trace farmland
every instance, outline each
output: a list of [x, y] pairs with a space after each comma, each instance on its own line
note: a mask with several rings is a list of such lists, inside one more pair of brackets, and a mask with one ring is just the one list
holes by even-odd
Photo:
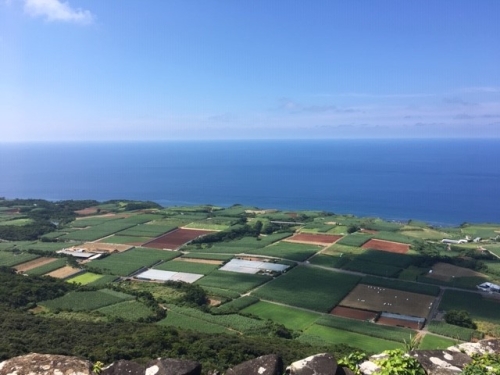
[[328, 312], [344, 298], [359, 281], [361, 277], [308, 267], [299, 266], [260, 288], [253, 294], [263, 299], [274, 301], [308, 309], [324, 312]]
[[202, 274], [206, 275], [218, 268], [218, 264], [207, 264], [194, 262], [182, 261], [172, 260], [174, 261], [165, 262], [154, 266], [154, 269], [169, 271], [182, 272], [187, 273]]
[[101, 260], [95, 260], [87, 264], [87, 268], [93, 270], [98, 270], [102, 273], [122, 276], [126, 276], [143, 267], [148, 267], [156, 263], [169, 260], [179, 256], [178, 253], [153, 249], [140, 248], [136, 248], [119, 254], [113, 254]]
[[88, 311], [97, 309], [120, 302], [135, 299], [132, 296], [117, 292], [112, 291], [108, 289], [97, 290], [99, 291], [77, 292], [72, 292], [62, 297], [40, 303], [41, 305], [51, 310], [64, 310], [81, 311], [86, 310]]
[[194, 229], [184, 229], [180, 228], [172, 231], [151, 241], [144, 244], [144, 246], [160, 249], [169, 249], [174, 250], [187, 243], [201, 236], [213, 233], [213, 231]]
[[244, 293], [272, 279], [271, 277], [257, 274], [246, 274], [223, 271], [215, 271], [196, 282], [202, 286], [213, 287], [223, 289], [227, 289], [241, 293]]
[[281, 241], [265, 247], [264, 248], [252, 249], [251, 254], [262, 255], [281, 258], [287, 259], [295, 261], [303, 261], [310, 257], [320, 250], [322, 247], [315, 245], [300, 243], [292, 243]]

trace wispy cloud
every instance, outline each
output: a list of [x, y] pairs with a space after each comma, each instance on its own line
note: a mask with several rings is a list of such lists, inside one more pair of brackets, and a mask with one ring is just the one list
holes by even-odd
[[353, 113], [360, 112], [359, 110], [351, 108], [342, 108], [335, 105], [327, 104], [322, 104], [304, 105], [293, 100], [285, 98], [281, 98], [279, 102], [277, 109], [282, 110], [293, 113], [323, 113], [327, 112], [334, 113]]
[[88, 24], [92, 23], [94, 16], [89, 10], [77, 9], [71, 7], [69, 3], [58, 0], [24, 0], [24, 11], [29, 15], [33, 17], [42, 17], [49, 21], [54, 21], [67, 22], [81, 24]]

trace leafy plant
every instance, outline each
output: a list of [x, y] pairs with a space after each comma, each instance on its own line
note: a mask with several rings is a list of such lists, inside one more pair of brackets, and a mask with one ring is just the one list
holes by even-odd
[[464, 367], [462, 374], [467, 375], [500, 375], [500, 354], [497, 353], [493, 354], [486, 353], [488, 354], [478, 355], [477, 354], [472, 356], [473, 361]]
[[378, 374], [383, 375], [426, 375], [425, 370], [421, 366], [417, 359], [408, 355], [401, 349], [391, 350], [385, 351], [386, 357], [381, 358], [376, 360], [376, 364], [380, 366], [381, 368]]
[[350, 369], [353, 373], [357, 375], [361, 375], [361, 370], [360, 372], [359, 366], [367, 357], [365, 353], [357, 351], [355, 351], [339, 359], [337, 362], [339, 366], [346, 367]]
[[410, 351], [418, 349], [419, 346], [421, 341], [421, 336], [416, 336], [418, 335], [413, 336], [410, 334], [409, 340], [403, 339], [403, 343], [405, 352], [410, 352]]

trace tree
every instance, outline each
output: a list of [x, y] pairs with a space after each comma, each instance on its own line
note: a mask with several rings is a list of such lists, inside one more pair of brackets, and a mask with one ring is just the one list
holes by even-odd
[[476, 323], [474, 323], [468, 311], [462, 310], [451, 310], [446, 313], [444, 317], [446, 322], [449, 324], [455, 325], [467, 328], [476, 329], [477, 327]]

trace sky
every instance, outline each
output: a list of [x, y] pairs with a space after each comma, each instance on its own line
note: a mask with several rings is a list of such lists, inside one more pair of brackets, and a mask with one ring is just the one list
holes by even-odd
[[369, 0], [340, 1], [278, 0], [171, 0], [0, 0], [0, 142], [49, 141], [118, 141], [236, 139], [412, 138], [500, 138], [500, 0], [437, 0], [433, 1]]

